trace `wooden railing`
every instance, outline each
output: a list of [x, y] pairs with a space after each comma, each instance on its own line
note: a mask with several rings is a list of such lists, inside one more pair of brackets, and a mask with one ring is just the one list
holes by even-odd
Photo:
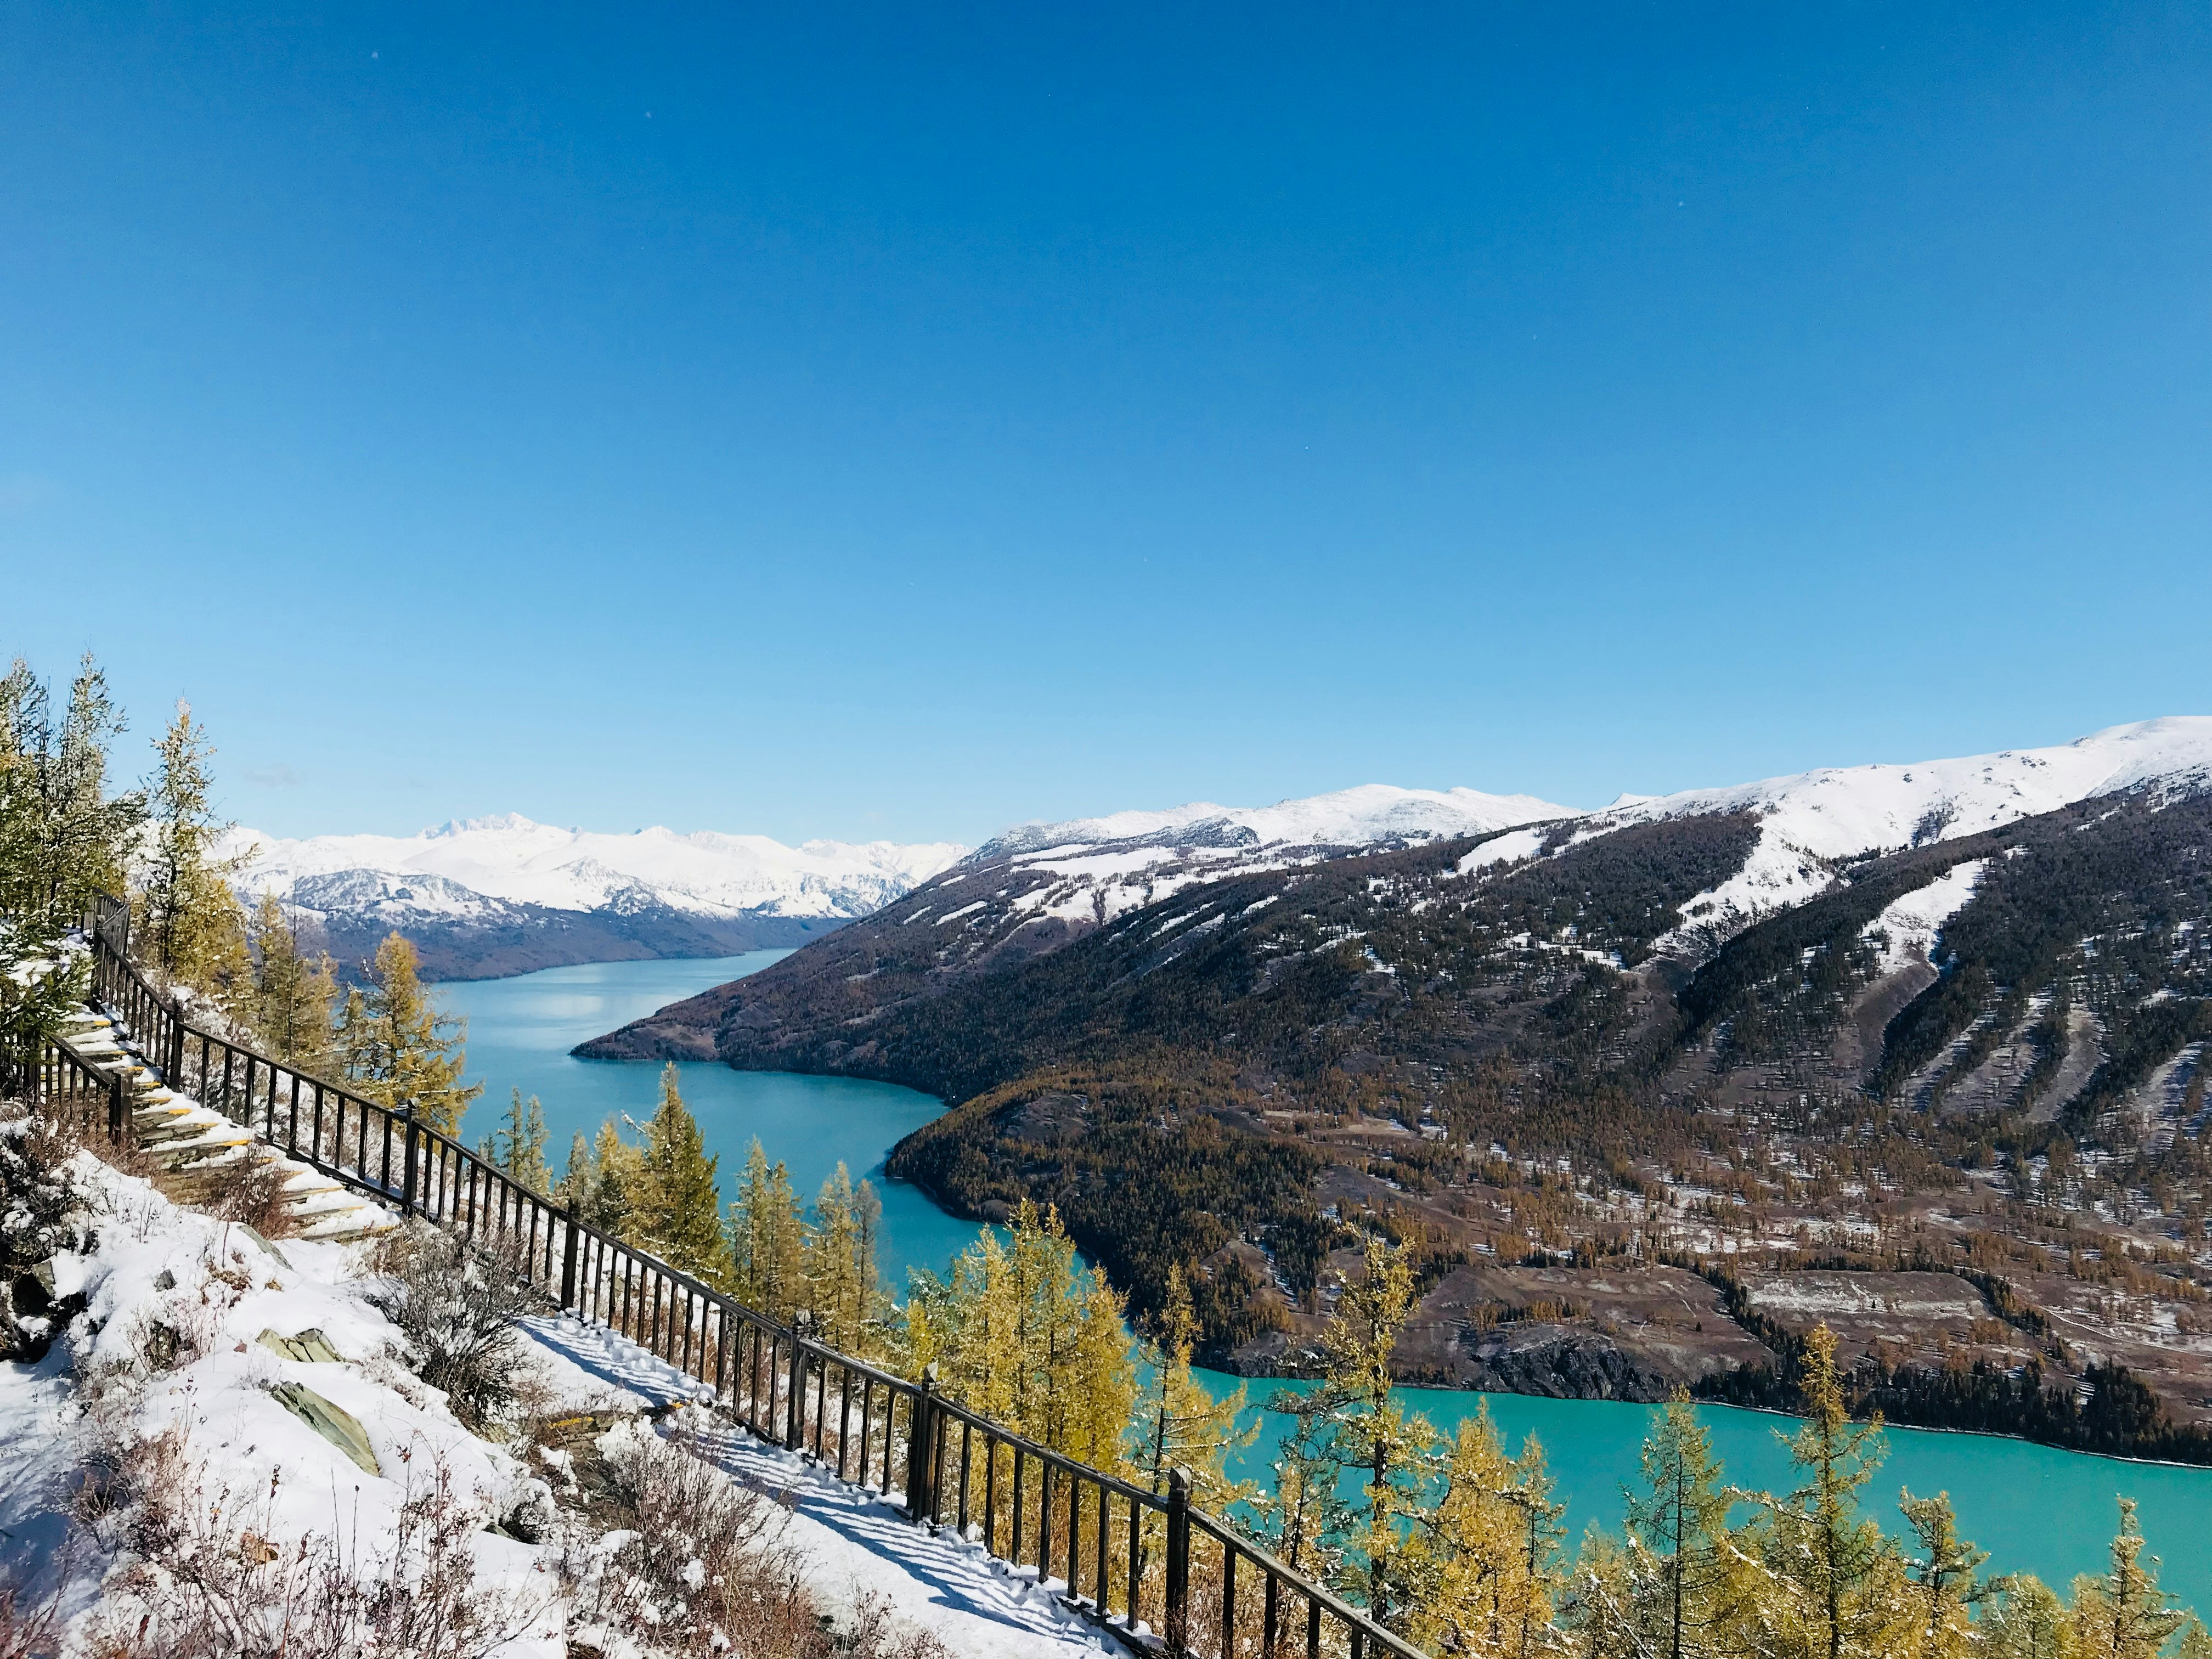
[[[1073, 1461], [942, 1396], [932, 1373], [915, 1382], [832, 1349], [604, 1232], [432, 1127], [192, 1023], [175, 1000], [161, 995], [130, 959], [127, 908], [106, 899], [91, 919], [94, 995], [175, 1091], [220, 1111], [326, 1176], [495, 1255], [568, 1311], [626, 1337], [697, 1381], [716, 1404], [760, 1437], [808, 1455], [842, 1480], [899, 1495], [909, 1516], [979, 1538], [995, 1557], [1065, 1583], [1064, 1600], [1110, 1627], [1163, 1634], [1170, 1652], [1213, 1659], [1425, 1655], [1190, 1502], [1188, 1479], [1178, 1470], [1158, 1493]], [[113, 1123], [125, 1098], [59, 1043], [49, 1044], [57, 1079], [82, 1098], [95, 1084]]]

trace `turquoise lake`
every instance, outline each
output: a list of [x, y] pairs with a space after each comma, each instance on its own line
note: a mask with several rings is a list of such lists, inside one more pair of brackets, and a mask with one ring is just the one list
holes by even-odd
[[[1995, 1437], [1891, 1429], [1888, 1458], [1865, 1493], [1870, 1510], [1893, 1523], [1899, 1488], [1952, 1494], [1963, 1533], [1992, 1554], [1985, 1571], [2033, 1571], [2054, 1585], [2102, 1567], [2119, 1494], [2136, 1498], [2150, 1550], [2162, 1557], [2164, 1583], [2193, 1606], [2212, 1612], [2212, 1470], [2098, 1459]], [[481, 1136], [517, 1086], [543, 1101], [556, 1169], [574, 1131], [590, 1134], [610, 1113], [645, 1120], [658, 1100], [658, 1065], [574, 1060], [569, 1048], [670, 1003], [768, 965], [787, 953], [765, 951], [720, 959], [587, 964], [495, 981], [450, 982], [434, 988], [446, 1009], [469, 1019], [467, 1078], [487, 1085], [467, 1128]], [[783, 1073], [739, 1073], [715, 1062], [682, 1065], [682, 1088], [728, 1186], [756, 1135], [809, 1197], [840, 1162], [875, 1183], [884, 1200], [883, 1264], [892, 1284], [902, 1284], [908, 1267], [941, 1269], [978, 1230], [945, 1213], [910, 1185], [885, 1180], [883, 1160], [898, 1139], [944, 1109], [937, 1098], [888, 1085]], [[1447, 1435], [1485, 1399], [1513, 1449], [1531, 1431], [1544, 1443], [1574, 1537], [1591, 1521], [1619, 1525], [1621, 1482], [1633, 1479], [1650, 1407], [1410, 1388], [1401, 1394]], [[1774, 1431], [1795, 1426], [1791, 1419], [1723, 1407], [1702, 1410], [1733, 1480], [1746, 1486], [1786, 1489], [1790, 1470]], [[1264, 1480], [1277, 1434], [1264, 1426], [1259, 1442], [1244, 1455], [1239, 1474]], [[1252, 1420], [1272, 1392], [1304, 1385], [1251, 1381]], [[1207, 1374], [1218, 1393], [1234, 1389], [1238, 1379]]]

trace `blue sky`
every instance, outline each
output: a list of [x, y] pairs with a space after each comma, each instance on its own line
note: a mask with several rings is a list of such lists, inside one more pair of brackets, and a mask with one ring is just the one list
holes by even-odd
[[559, 823], [975, 841], [1008, 821], [1202, 798], [1249, 804], [1370, 781], [1531, 792], [1573, 804], [1806, 768], [2047, 743], [2155, 713], [2203, 713], [2212, 568], [2212, 221], [2204, 211], [2212, 20], [2193, 5], [585, 9], [106, 9], [13, 7], [0, 64], [0, 645], [53, 671], [94, 647], [148, 734], [181, 692], [212, 728], [229, 814], [279, 833], [386, 830], [505, 809]]

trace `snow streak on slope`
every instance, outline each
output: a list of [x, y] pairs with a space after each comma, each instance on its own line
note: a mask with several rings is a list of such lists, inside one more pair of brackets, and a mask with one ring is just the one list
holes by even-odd
[[1925, 958], [1932, 954], [1937, 935], [1946, 922], [1971, 900], [1989, 860], [1978, 858], [1956, 866], [1942, 877], [1893, 901], [1863, 931], [1863, 936], [1882, 939], [1881, 975], [1894, 972], [1916, 956]]
[[1095, 818], [1022, 825], [1006, 832], [963, 860], [963, 868], [1048, 877], [1013, 899], [1012, 908], [1026, 917], [1098, 926], [1188, 886], [1234, 874], [1303, 864], [1366, 848], [1461, 837], [1531, 821], [1577, 817], [1577, 811], [1526, 796], [1495, 796], [1462, 787], [1442, 792], [1367, 785], [1262, 808], [1229, 808], [1202, 802], [1158, 811], [1129, 811]]
[[1577, 841], [1627, 824], [1745, 811], [1761, 816], [1761, 841], [1741, 872], [1684, 908], [1692, 923], [1662, 947], [1688, 951], [1762, 916], [1803, 902], [1832, 884], [1836, 860], [1968, 836], [2085, 800], [2145, 787], [2177, 797], [2212, 789], [2212, 717], [2171, 717], [2107, 729], [2064, 746], [1919, 763], [1828, 769], [1721, 789], [1686, 791], [1592, 813], [1575, 836]]
[[512, 814], [447, 823], [409, 837], [334, 836], [279, 841], [250, 830], [235, 831], [226, 850], [250, 855], [240, 884], [248, 892], [271, 890], [286, 898], [301, 880], [353, 871], [445, 878], [423, 889], [434, 904], [465, 907], [466, 893], [568, 911], [633, 910], [654, 906], [708, 916], [852, 917], [869, 914], [951, 864], [967, 850], [956, 844], [844, 843], [817, 840], [793, 848], [764, 836], [677, 832], [656, 827], [622, 836], [558, 828]]
[[1228, 808], [1204, 801], [1159, 811], [1127, 811], [1094, 818], [1020, 825], [998, 836], [972, 856], [976, 863], [1017, 853], [1143, 840], [1163, 845], [1361, 847], [1387, 841], [1449, 839], [1539, 820], [1577, 816], [1577, 811], [1525, 795], [1498, 796], [1462, 787], [1439, 792], [1371, 784], [1260, 808]]

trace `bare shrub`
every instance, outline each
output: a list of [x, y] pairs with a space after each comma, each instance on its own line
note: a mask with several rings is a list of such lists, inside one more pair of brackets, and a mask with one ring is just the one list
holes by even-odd
[[108, 1583], [85, 1648], [96, 1659], [159, 1653], [165, 1659], [348, 1659], [369, 1651], [394, 1659], [479, 1659], [535, 1627], [552, 1598], [531, 1602], [477, 1583], [471, 1540], [484, 1519], [481, 1504], [456, 1487], [449, 1465], [434, 1456], [424, 1477], [412, 1472], [388, 1550], [374, 1554], [311, 1533], [280, 1546], [270, 1524], [278, 1477], [265, 1489], [241, 1493], [210, 1480], [206, 1465], [193, 1459], [173, 1431], [140, 1448], [140, 1474], [118, 1534], [130, 1564]]
[[863, 1588], [856, 1580], [854, 1588], [854, 1608], [845, 1629], [833, 1637], [834, 1650], [842, 1659], [954, 1659], [951, 1650], [933, 1631], [898, 1620], [888, 1598], [878, 1592]]
[[616, 1498], [636, 1523], [609, 1534], [613, 1548], [597, 1540], [571, 1540], [562, 1565], [580, 1621], [610, 1636], [650, 1641], [657, 1650], [684, 1656], [742, 1652], [753, 1659], [826, 1659], [836, 1651], [819, 1610], [800, 1580], [798, 1553], [784, 1540], [789, 1513], [772, 1498], [734, 1481], [692, 1451], [683, 1435], [665, 1441], [640, 1419], [621, 1422], [599, 1442]]
[[299, 1223], [283, 1191], [294, 1173], [276, 1158], [257, 1156], [250, 1151], [246, 1155], [197, 1169], [209, 1178], [206, 1193], [198, 1206], [217, 1218], [244, 1224], [267, 1237], [289, 1237], [299, 1231]]
[[526, 1407], [530, 1370], [515, 1321], [545, 1306], [542, 1294], [496, 1259], [467, 1249], [445, 1234], [424, 1224], [394, 1231], [380, 1247], [376, 1264], [382, 1279], [370, 1297], [400, 1331], [407, 1345], [407, 1363], [416, 1376], [447, 1395], [457, 1417], [477, 1431], [511, 1426]]
[[61, 1322], [62, 1310], [48, 1308], [46, 1294], [30, 1270], [63, 1249], [86, 1249], [91, 1240], [81, 1220], [86, 1211], [86, 1195], [70, 1167], [76, 1148], [70, 1135], [52, 1118], [15, 1104], [0, 1107], [0, 1211], [7, 1218], [0, 1231], [0, 1358], [34, 1358], [43, 1353]]
[[41, 1605], [27, 1605], [18, 1585], [0, 1585], [0, 1659], [56, 1659], [61, 1651], [62, 1635], [57, 1605], [52, 1599]]

